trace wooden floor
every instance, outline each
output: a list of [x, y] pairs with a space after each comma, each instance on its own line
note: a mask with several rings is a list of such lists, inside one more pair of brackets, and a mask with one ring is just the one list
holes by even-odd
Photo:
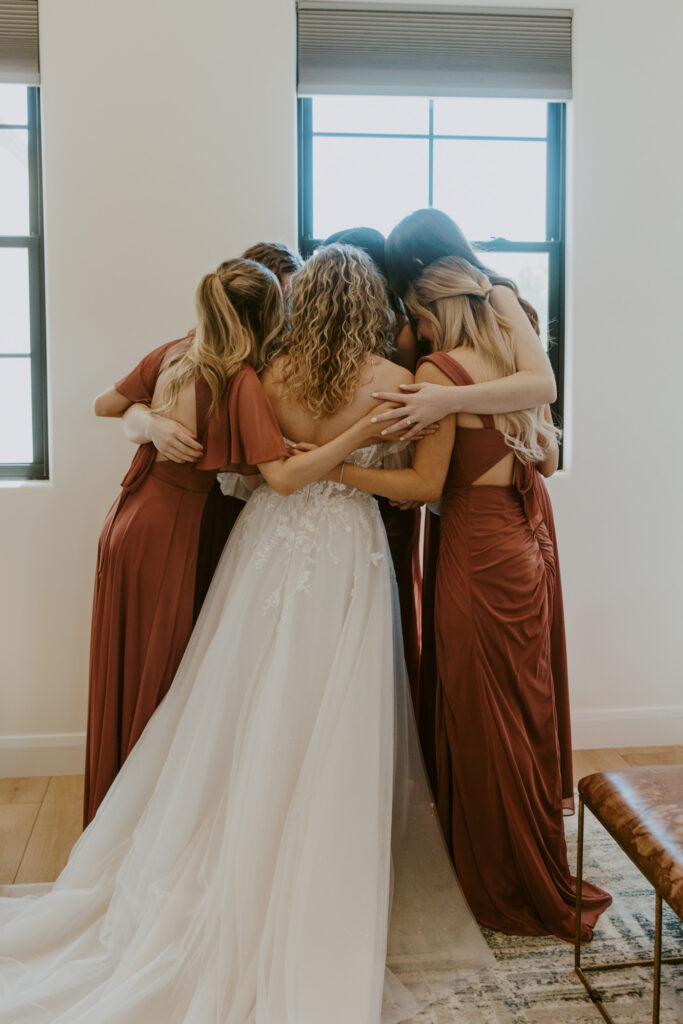
[[[0, 884], [44, 882], [54, 881], [65, 865], [71, 848], [81, 832], [83, 788], [82, 775], [35, 778], [0, 779]], [[626, 767], [665, 764], [683, 764], [683, 745], [678, 746], [588, 750], [574, 752], [575, 779], [593, 772]]]

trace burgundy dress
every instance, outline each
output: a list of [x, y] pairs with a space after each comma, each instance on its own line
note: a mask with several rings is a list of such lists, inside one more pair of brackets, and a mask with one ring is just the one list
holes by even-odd
[[420, 509], [403, 510], [391, 505], [388, 500], [380, 497], [378, 501], [379, 509], [384, 525], [395, 571], [399, 601], [405, 659], [414, 704], [417, 698], [417, 689], [420, 667], [420, 611], [422, 580], [419, 552], [420, 532]]
[[[141, 445], [123, 482], [122, 492], [108, 513], [99, 541], [92, 624], [85, 780], [84, 823], [89, 824], [121, 766], [171, 684], [192, 631], [199, 530], [206, 499], [220, 470], [229, 466], [241, 470], [285, 456], [286, 448], [275, 416], [255, 372], [244, 364], [232, 379], [218, 409], [210, 413], [211, 394], [202, 376], [196, 376], [197, 435], [205, 453], [197, 464], [157, 461], [153, 444]], [[150, 402], [160, 370], [188, 344], [187, 338], [156, 349], [114, 387], [133, 402]]]
[[[568, 688], [559, 569], [550, 502], [542, 477], [532, 465], [517, 461], [513, 486], [470, 486], [511, 451], [490, 415], [481, 417], [484, 429], [458, 427], [441, 506], [440, 539], [436, 579], [435, 614], [437, 676], [435, 744], [438, 812], [463, 890], [479, 923], [512, 935], [552, 934], [571, 941], [574, 936], [576, 886], [567, 859], [562, 815], [572, 802]], [[584, 882], [582, 937], [589, 939], [598, 916], [611, 904], [610, 895]], [[474, 383], [464, 369], [446, 352], [427, 357], [458, 386]]]

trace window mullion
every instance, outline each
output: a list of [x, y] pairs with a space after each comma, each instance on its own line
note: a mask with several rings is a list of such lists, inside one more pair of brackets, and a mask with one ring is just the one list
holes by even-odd
[[45, 478], [48, 474], [47, 455], [47, 405], [44, 276], [44, 261], [42, 229], [41, 200], [40, 102], [38, 88], [27, 89], [29, 137], [29, 211], [31, 236], [38, 242], [28, 247], [29, 271], [29, 298], [30, 310], [32, 421], [34, 476]]
[[434, 193], [434, 189], [433, 185], [434, 181], [434, 101], [430, 97], [429, 104], [429, 163], [428, 202], [428, 206], [433, 208]]
[[307, 244], [313, 233], [313, 101], [310, 97], [298, 100], [298, 137], [299, 185], [299, 232], [302, 255], [306, 257], [311, 254], [307, 250]]

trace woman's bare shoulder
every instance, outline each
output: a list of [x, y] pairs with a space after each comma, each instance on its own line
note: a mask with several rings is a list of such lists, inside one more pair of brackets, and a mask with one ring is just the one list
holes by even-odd
[[514, 289], [507, 285], [497, 284], [492, 287], [490, 295], [490, 301], [496, 311], [505, 316], [514, 318], [520, 315], [524, 317], [526, 316], [519, 302], [518, 297]]
[[406, 384], [413, 383], [414, 377], [410, 371], [403, 367], [384, 358], [378, 358], [373, 368], [373, 386], [380, 390], [394, 390], [402, 384]]
[[286, 360], [284, 356], [280, 355], [272, 359], [260, 373], [261, 382], [265, 390], [279, 391], [284, 383], [284, 377]]

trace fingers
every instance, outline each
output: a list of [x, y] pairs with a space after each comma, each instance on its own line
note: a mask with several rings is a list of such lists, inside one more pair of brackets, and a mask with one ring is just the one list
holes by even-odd
[[399, 436], [402, 440], [404, 433], [416, 425], [405, 415], [405, 410], [403, 410], [404, 416], [401, 420], [388, 426], [381, 431], [381, 436], [386, 437], [398, 438]]
[[419, 439], [420, 434], [424, 431], [425, 428], [420, 426], [420, 424], [413, 424], [408, 431], [401, 436], [400, 440], [405, 441], [409, 441]]
[[203, 452], [203, 448], [194, 435], [188, 430], [182, 426], [176, 431], [175, 438], [176, 443], [187, 447], [190, 451], [194, 451], [199, 457]]
[[173, 462], [180, 463], [197, 462], [201, 456], [201, 448], [199, 453], [185, 445], [177, 442], [172, 442], [159, 448], [160, 453]]
[[175, 451], [182, 457], [188, 461], [196, 461], [200, 459], [203, 453], [200, 445], [199, 450], [182, 443], [177, 443], [174, 447]]
[[377, 393], [372, 393], [372, 397], [383, 401], [387, 401], [395, 403], [403, 403], [405, 400], [405, 395], [399, 393], [375, 392]]
[[374, 423], [390, 421], [402, 418], [402, 417], [406, 416], [406, 410], [404, 406], [399, 406], [386, 411], [371, 418], [371, 422]]
[[430, 425], [414, 434], [414, 440], [420, 440], [433, 434], [437, 432], [439, 428], [439, 423]]

